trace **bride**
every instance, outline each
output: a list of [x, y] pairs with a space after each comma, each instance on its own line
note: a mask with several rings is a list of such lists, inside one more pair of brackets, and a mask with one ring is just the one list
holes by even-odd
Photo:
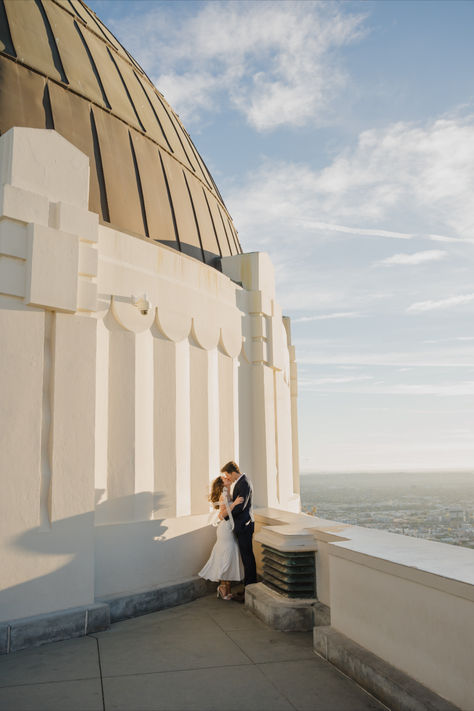
[[[217, 589], [217, 597], [226, 600], [232, 599], [231, 590], [231, 581], [240, 581], [243, 577], [243, 571], [237, 542], [233, 532], [234, 525], [232, 515], [233, 507], [244, 502], [244, 497], [238, 496], [235, 501], [230, 502], [229, 490], [232, 482], [225, 475], [221, 475], [212, 482], [209, 500], [213, 504], [214, 514], [212, 524], [217, 527], [217, 539], [209, 559], [198, 575], [209, 580], [219, 582]], [[227, 515], [228, 519], [224, 520]]]

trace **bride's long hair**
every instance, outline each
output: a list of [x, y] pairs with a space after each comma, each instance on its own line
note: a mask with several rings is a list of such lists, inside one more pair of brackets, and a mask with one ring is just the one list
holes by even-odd
[[213, 503], [217, 509], [216, 503], [218, 505], [219, 500], [221, 495], [224, 488], [224, 484], [220, 475], [211, 483], [211, 489], [209, 497], [209, 501]]

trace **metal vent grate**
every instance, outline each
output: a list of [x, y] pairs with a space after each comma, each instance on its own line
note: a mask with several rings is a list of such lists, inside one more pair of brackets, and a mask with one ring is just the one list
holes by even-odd
[[289, 598], [316, 598], [316, 593], [315, 555], [313, 551], [297, 552], [284, 552], [263, 544], [263, 583], [277, 592]]

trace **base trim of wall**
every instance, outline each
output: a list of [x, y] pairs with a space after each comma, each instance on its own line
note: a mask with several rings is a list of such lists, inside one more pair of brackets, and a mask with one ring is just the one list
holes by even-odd
[[109, 609], [107, 605], [99, 603], [94, 603], [87, 606], [67, 609], [25, 618], [18, 619], [0, 623], [0, 654], [6, 654], [27, 648], [71, 638], [80, 637], [91, 633], [108, 629], [110, 625]]
[[105, 597], [90, 605], [62, 610], [40, 615], [18, 619], [0, 623], [0, 655], [2, 655], [45, 644], [83, 636], [108, 629], [112, 623], [186, 603], [207, 594], [209, 590], [205, 580], [197, 577], [173, 583], [157, 586], [151, 589]]
[[114, 623], [123, 620], [128, 619], [186, 603], [205, 595], [209, 592], [207, 581], [199, 577], [195, 577], [174, 583], [163, 584], [147, 590], [100, 597], [98, 601], [107, 605], [110, 611], [110, 622]]
[[322, 608], [325, 608], [326, 625], [329, 621], [329, 610], [315, 599], [309, 599], [287, 598], [274, 591], [262, 582], [246, 586], [245, 595], [245, 604], [257, 617], [274, 629], [282, 631], [310, 631], [318, 622], [315, 618], [315, 609], [317, 605], [318, 616], [323, 615]]
[[314, 651], [331, 663], [369, 692], [393, 711], [460, 711], [458, 707], [438, 695], [409, 676], [331, 627], [315, 627], [313, 633]]

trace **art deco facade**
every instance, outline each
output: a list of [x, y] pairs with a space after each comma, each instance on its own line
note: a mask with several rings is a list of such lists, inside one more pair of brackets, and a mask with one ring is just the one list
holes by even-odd
[[203, 161], [176, 114], [123, 47], [83, 3], [74, 1], [7, 2], [0, 4], [2, 52], [0, 58], [1, 201], [0, 248], [2, 422], [2, 534], [1, 620], [9, 620], [93, 603], [96, 598], [193, 577], [207, 557], [215, 531], [207, 525], [209, 482], [227, 459], [237, 459], [255, 483], [255, 503], [298, 510], [297, 481], [296, 382], [289, 328], [275, 299], [272, 264], [266, 254], [243, 254], [233, 222]]
[[267, 254], [243, 253], [233, 222], [203, 161], [176, 114], [123, 47], [90, 10], [79, 0], [2, 0], [0, 10], [0, 655], [49, 639], [83, 635], [112, 621], [194, 597], [197, 575], [213, 544], [215, 532], [208, 524], [208, 486], [225, 461], [236, 458], [253, 481], [259, 541], [294, 552], [296, 542], [315, 552], [317, 602], [326, 609], [314, 628], [314, 648], [393, 708], [471, 709], [474, 692], [472, 669], [474, 561], [470, 550], [299, 515], [295, 360], [289, 325], [276, 301], [273, 268]]

